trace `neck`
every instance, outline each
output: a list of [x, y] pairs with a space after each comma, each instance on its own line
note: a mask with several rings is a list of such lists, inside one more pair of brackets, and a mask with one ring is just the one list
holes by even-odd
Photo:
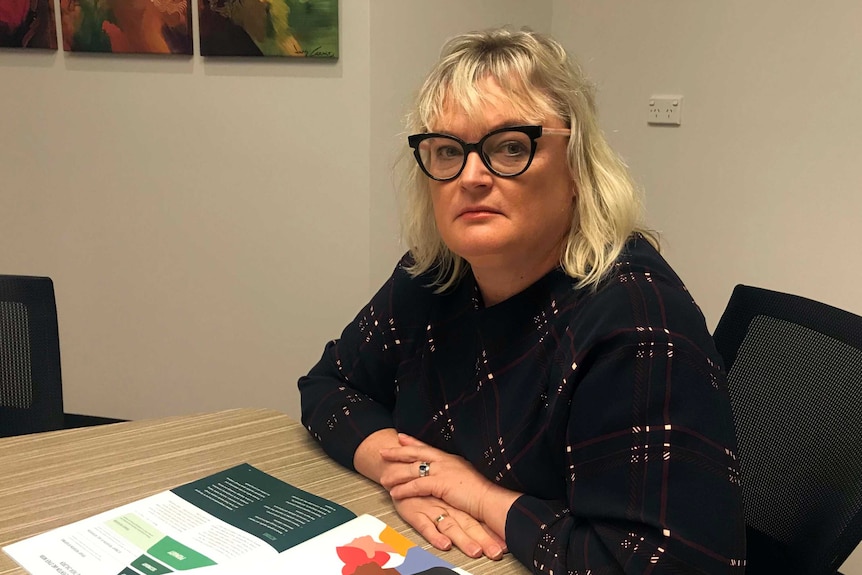
[[470, 262], [472, 271], [486, 307], [491, 307], [523, 291], [559, 265], [560, 255], [560, 249], [555, 249], [547, 253], [544, 257], [536, 259], [534, 254], [524, 257], [522, 261], [512, 261], [511, 259], [490, 261], [484, 258], [479, 258], [474, 261]]

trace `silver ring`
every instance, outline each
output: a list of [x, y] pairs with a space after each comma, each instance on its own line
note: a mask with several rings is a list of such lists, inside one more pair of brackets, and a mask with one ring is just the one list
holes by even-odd
[[424, 461], [419, 463], [419, 477], [427, 477], [430, 472], [430, 462]]
[[437, 517], [434, 519], [435, 523], [438, 524], [447, 517], [447, 514], [443, 513], [442, 513]]

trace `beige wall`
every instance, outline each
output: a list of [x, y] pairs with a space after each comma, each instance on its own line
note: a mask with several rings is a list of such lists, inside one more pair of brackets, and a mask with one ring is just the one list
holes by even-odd
[[[663, 0], [632, 2], [625, 0], [555, 0], [553, 32], [580, 56], [585, 69], [599, 85], [602, 124], [616, 148], [624, 155], [647, 196], [649, 223], [664, 233], [666, 254], [703, 308], [711, 328], [716, 324], [735, 284], [741, 283], [797, 293], [862, 315], [862, 258], [857, 237], [862, 219], [862, 84], [861, 3], [855, 0], [813, 3], [802, 0], [719, 1]], [[657, 93], [684, 94], [683, 124], [677, 128], [648, 127], [645, 120], [648, 96]]]
[[[598, 85], [602, 124], [613, 145], [622, 152], [646, 192], [649, 222], [664, 233], [666, 256], [686, 282], [714, 328], [735, 284], [742, 283], [795, 293], [862, 314], [862, 256], [857, 238], [862, 220], [862, 46], [859, 36], [862, 6], [857, 0], [812, 3], [801, 0], [720, 1], [662, 0], [635, 3], [628, 0], [553, 0], [553, 33], [578, 55], [588, 73]], [[646, 106], [649, 95], [665, 93], [684, 95], [683, 124], [677, 128], [647, 127]], [[862, 575], [862, 546], [840, 568], [847, 575]]]

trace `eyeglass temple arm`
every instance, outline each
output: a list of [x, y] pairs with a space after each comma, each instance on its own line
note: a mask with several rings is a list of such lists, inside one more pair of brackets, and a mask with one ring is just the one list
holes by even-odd
[[571, 129], [565, 128], [548, 128], [542, 127], [542, 135], [553, 135], [566, 136], [571, 135]]

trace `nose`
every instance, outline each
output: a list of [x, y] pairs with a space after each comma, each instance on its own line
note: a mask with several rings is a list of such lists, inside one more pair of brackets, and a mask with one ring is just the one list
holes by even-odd
[[460, 175], [459, 179], [462, 185], [466, 187], [477, 187], [490, 185], [492, 181], [492, 174], [485, 165], [480, 156], [478, 151], [473, 150], [467, 154], [465, 166]]

